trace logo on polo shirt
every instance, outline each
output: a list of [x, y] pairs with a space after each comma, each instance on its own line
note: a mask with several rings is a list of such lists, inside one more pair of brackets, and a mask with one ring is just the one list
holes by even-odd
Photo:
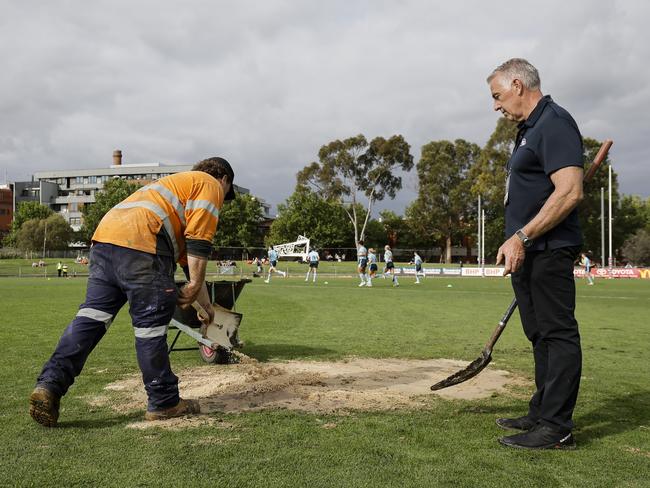
[[522, 138], [522, 140], [520, 144], [520, 148], [521, 147], [525, 146], [527, 141], [526, 142], [526, 138]]

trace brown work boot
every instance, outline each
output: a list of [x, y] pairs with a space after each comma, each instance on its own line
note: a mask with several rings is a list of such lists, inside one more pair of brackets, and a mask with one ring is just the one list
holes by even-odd
[[196, 414], [200, 412], [200, 406], [198, 400], [186, 399], [180, 399], [178, 404], [176, 406], [152, 411], [147, 411], [145, 414], [145, 420], [149, 421], [158, 420], [163, 420], [192, 414]]
[[30, 405], [29, 412], [32, 418], [37, 422], [46, 427], [55, 427], [59, 416], [59, 412], [60, 398], [48, 389], [37, 386], [30, 395], [29, 401]]

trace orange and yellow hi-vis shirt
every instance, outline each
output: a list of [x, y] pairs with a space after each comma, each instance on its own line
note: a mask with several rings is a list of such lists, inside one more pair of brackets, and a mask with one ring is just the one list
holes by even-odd
[[[175, 260], [182, 265], [187, 265], [188, 242], [201, 244], [189, 247], [189, 254], [205, 257], [205, 250], [209, 248], [216, 231], [219, 215], [224, 199], [224, 193], [221, 184], [213, 176], [201, 171], [188, 171], [167, 176], [141, 188], [111, 209], [101, 220], [91, 240], [156, 254], [161, 233], [166, 234], [166, 241], [170, 242]], [[193, 248], [202, 250], [193, 253]]]

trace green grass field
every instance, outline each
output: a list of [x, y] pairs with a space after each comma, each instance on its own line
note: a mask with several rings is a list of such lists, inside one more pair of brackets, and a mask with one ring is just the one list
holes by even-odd
[[[0, 259], [0, 277], [57, 277], [57, 263], [59, 259], [51, 258], [45, 258], [46, 267], [32, 267], [32, 263], [39, 259]], [[356, 261], [336, 262], [321, 261], [318, 272], [335, 276], [356, 274]], [[288, 271], [291, 276], [298, 275], [306, 273], [307, 265], [302, 263], [285, 260], [279, 262], [278, 268], [284, 271]], [[68, 265], [70, 276], [75, 272], [80, 275], [87, 275], [89, 267], [76, 263], [72, 257], [59, 260]], [[248, 262], [237, 261], [234, 271], [236, 275], [250, 276], [257, 268]], [[207, 272], [211, 275], [215, 275], [219, 272], [216, 262], [210, 262]], [[426, 268], [441, 267], [456, 268], [458, 264], [444, 265], [435, 263], [425, 263]], [[264, 265], [264, 272], [268, 272], [268, 265]], [[177, 274], [181, 276], [183, 272], [179, 270]], [[380, 271], [383, 264], [379, 264]], [[400, 262], [395, 264], [400, 267]], [[406, 266], [406, 262], [401, 264]]]
[[[0, 486], [84, 486], [381, 487], [478, 487], [649, 487], [650, 466], [650, 363], [647, 350], [650, 339], [650, 280], [600, 280], [591, 288], [578, 281], [578, 318], [582, 333], [584, 361], [582, 385], [575, 416], [577, 451], [516, 451], [501, 447], [496, 439], [505, 433], [494, 424], [496, 417], [522, 415], [526, 409], [524, 395], [510, 392], [475, 401], [451, 401], [432, 396], [427, 409], [317, 415], [284, 410], [216, 415], [231, 427], [226, 430], [217, 424], [182, 430], [124, 428], [127, 424], [141, 418], [143, 412], [120, 414], [105, 406], [90, 406], [86, 398], [100, 394], [106, 385], [138, 371], [127, 309], [122, 311], [63, 402], [59, 428], [44, 429], [29, 418], [27, 399], [39, 372], [83, 298], [86, 279], [1, 278], [0, 379], [4, 389], [1, 401]], [[245, 287], [236, 308], [245, 315], [239, 335], [246, 343], [245, 354], [262, 361], [307, 360], [335, 360], [351, 356], [379, 358], [452, 358], [470, 361], [476, 358], [511, 299], [510, 283], [507, 279], [431, 278], [417, 287], [411, 278], [401, 278], [401, 288], [391, 288], [388, 281], [377, 280], [374, 289], [358, 288], [356, 279], [327, 277], [314, 285], [297, 278], [275, 279], [268, 285], [258, 278]], [[530, 384], [522, 393], [532, 394], [532, 356], [516, 313], [495, 349], [493, 365], [527, 378]], [[172, 352], [174, 370], [203, 364], [195, 351]], [[323, 429], [323, 423], [336, 424], [336, 428]], [[209, 369], [229, 366], [203, 365]]]

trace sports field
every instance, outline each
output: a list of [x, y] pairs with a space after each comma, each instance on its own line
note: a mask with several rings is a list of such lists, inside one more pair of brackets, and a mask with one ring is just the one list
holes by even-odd
[[[196, 421], [141, 428], [144, 406], [129, 409], [118, 386], [127, 384], [138, 373], [128, 312], [121, 312], [64, 400], [58, 429], [44, 429], [29, 418], [27, 400], [35, 379], [83, 297], [86, 278], [71, 279], [0, 278], [0, 367], [0, 382], [4, 389], [1, 403], [0, 486], [94, 486], [373, 487], [384, 486], [417, 487], [443, 486], [464, 487], [648, 487], [650, 469], [650, 280], [600, 280], [592, 287], [578, 281], [578, 316], [583, 342], [584, 364], [581, 391], [575, 416], [577, 451], [516, 451], [501, 447], [496, 439], [506, 433], [493, 423], [497, 417], [522, 415], [532, 388], [532, 356], [516, 313], [495, 349], [493, 363], [475, 380], [479, 386], [485, 373], [505, 369], [513, 381], [484, 398], [454, 399], [440, 397], [423, 388], [416, 403], [373, 407], [371, 402], [356, 410], [344, 402], [339, 410], [295, 409], [248, 404], [249, 409], [214, 408]], [[431, 277], [416, 286], [411, 278], [400, 278], [401, 287], [393, 288], [388, 280], [377, 279], [372, 289], [357, 288], [358, 279], [329, 276], [313, 284], [297, 273], [290, 279], [275, 278], [267, 285], [258, 277], [244, 288], [236, 309], [244, 314], [239, 336], [246, 344], [242, 352], [262, 365], [282, 365], [289, 361], [331, 363], [334, 371], [357, 359], [401, 359], [414, 361], [445, 358], [468, 361], [476, 358], [512, 297], [508, 279]], [[215, 370], [240, 366], [203, 364], [196, 351], [172, 352], [172, 363], [181, 380], [181, 395], [190, 376], [212, 378]], [[381, 396], [382, 384], [377, 380], [373, 390]], [[183, 345], [192, 346], [190, 339], [184, 336]]]

